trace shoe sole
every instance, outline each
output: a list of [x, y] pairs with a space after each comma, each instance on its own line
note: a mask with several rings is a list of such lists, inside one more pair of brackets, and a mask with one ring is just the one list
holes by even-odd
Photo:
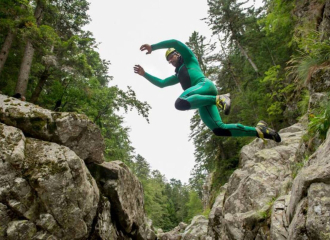
[[231, 104], [230, 93], [226, 93], [228, 94], [223, 94], [223, 95], [226, 99], [225, 104], [226, 102], [226, 108], [225, 106], [224, 113], [225, 115], [229, 115], [231, 108]]
[[269, 130], [274, 132], [275, 133], [272, 137], [272, 141], [273, 140], [276, 142], [281, 142], [281, 138], [279, 134], [274, 130], [268, 127], [268, 125], [265, 121], [261, 120], [260, 120], [257, 125], [257, 129], [259, 126], [259, 130], [261, 131], [260, 127], [265, 127], [269, 129]]
[[226, 106], [224, 110], [224, 114], [227, 115], [229, 115], [231, 108], [231, 101], [228, 97], [228, 102], [226, 99]]

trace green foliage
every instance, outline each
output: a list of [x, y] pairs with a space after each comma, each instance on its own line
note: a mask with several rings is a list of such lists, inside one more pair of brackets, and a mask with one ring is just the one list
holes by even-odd
[[300, 170], [304, 167], [308, 160], [308, 156], [304, 156], [306, 157], [301, 161], [299, 161], [293, 162], [291, 167], [292, 171], [292, 179], [294, 179], [298, 174]]
[[295, 88], [294, 84], [286, 81], [285, 77], [284, 72], [280, 65], [270, 67], [264, 74], [264, 78], [260, 80], [260, 85], [259, 87], [261, 91], [267, 93], [262, 96], [259, 101], [265, 105], [269, 118], [272, 122], [276, 120], [281, 118], [285, 109], [286, 104], [289, 100], [290, 95], [292, 94]]
[[259, 213], [257, 213], [261, 219], [269, 219], [271, 217], [272, 209], [273, 205], [277, 198], [278, 197], [273, 197], [270, 201], [265, 204], [267, 205], [265, 205], [267, 209], [265, 210], [261, 210], [257, 212]]
[[294, 22], [293, 18], [292, 11], [294, 7], [294, 1], [292, 0], [273, 0], [268, 2], [268, 14], [263, 18], [259, 20], [259, 24], [265, 26], [265, 30], [267, 35], [269, 36], [273, 34], [274, 33], [279, 34], [277, 33], [282, 33], [281, 36], [284, 36], [290, 40], [286, 43], [288, 44], [292, 44], [292, 32], [293, 28], [292, 26]]
[[186, 205], [188, 209], [188, 214], [186, 218], [188, 222], [189, 221], [190, 222], [194, 216], [199, 215], [203, 213], [203, 205], [201, 199], [199, 198], [198, 193], [194, 191], [190, 191], [189, 194], [189, 200], [187, 204]]
[[201, 214], [203, 210], [202, 202], [197, 193], [190, 188], [190, 186], [184, 185], [178, 180], [172, 179], [168, 182], [162, 174], [157, 170], [150, 172], [150, 165], [141, 155], [137, 155], [134, 162], [131, 166], [134, 173], [137, 175], [143, 186], [144, 190], [145, 209], [148, 217], [153, 221], [153, 225], [166, 231], [172, 230], [175, 227], [181, 222], [185, 221], [186, 222], [190, 221], [196, 214]]
[[298, 102], [298, 106], [300, 111], [300, 115], [302, 116], [307, 112], [309, 103], [310, 95], [308, 90], [304, 90], [302, 93], [302, 96], [300, 101]]
[[211, 210], [210, 208], [206, 208], [203, 212], [202, 215], [206, 217], [207, 219], [209, 217]]
[[315, 136], [317, 133], [322, 140], [323, 140], [326, 138], [330, 125], [330, 103], [328, 102], [323, 106], [322, 106], [320, 110], [320, 114], [314, 115], [315, 114], [310, 114], [310, 119], [308, 127], [308, 131], [310, 135]]
[[306, 86], [309, 82], [313, 73], [318, 69], [325, 67], [330, 65], [330, 41], [328, 40], [321, 41], [320, 33], [312, 30], [304, 34], [304, 38], [300, 40], [298, 45], [300, 50], [292, 58], [289, 62], [290, 66], [288, 68], [289, 73], [295, 76], [296, 79], [300, 86]]

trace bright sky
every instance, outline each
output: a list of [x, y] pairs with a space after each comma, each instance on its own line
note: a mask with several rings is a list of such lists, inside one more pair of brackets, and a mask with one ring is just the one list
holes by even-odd
[[109, 74], [114, 77], [112, 84], [117, 85], [122, 89], [127, 89], [127, 86], [131, 86], [140, 101], [147, 101], [151, 106], [150, 115], [150, 125], [134, 111], [124, 115], [125, 119], [125, 125], [131, 127], [130, 138], [137, 154], [143, 156], [150, 164], [152, 169], [157, 169], [169, 179], [173, 178], [181, 180], [183, 183], [187, 183], [194, 165], [194, 149], [193, 142], [189, 140], [190, 128], [190, 120], [193, 115], [193, 111], [179, 111], [175, 109], [174, 102], [182, 92], [180, 84], [161, 89], [153, 85], [145, 79], [133, 72], [133, 66], [138, 63], [149, 73], [160, 78], [164, 78], [174, 74], [174, 68], [165, 61], [165, 50], [158, 50], [149, 55], [142, 53], [139, 49], [142, 44], [153, 44], [164, 40], [176, 39], [186, 43], [194, 30], [210, 39], [211, 33], [206, 23], [200, 19], [207, 17], [207, 1], [175, 0], [138, 0], [112, 1], [90, 0], [91, 4], [89, 14], [92, 20], [91, 24], [86, 28], [94, 34], [97, 41], [101, 43], [99, 49], [102, 58], [111, 61]]
[[180, 84], [161, 89], [153, 85], [142, 77], [134, 73], [133, 66], [138, 63], [149, 73], [158, 77], [164, 78], [174, 74], [174, 68], [166, 62], [164, 55], [166, 50], [158, 50], [147, 56], [139, 50], [140, 46], [146, 43], [151, 44], [170, 39], [176, 39], [186, 43], [194, 30], [207, 37], [211, 36], [208, 26], [201, 19], [207, 17], [207, 1], [177, 0], [143, 0], [109, 1], [91, 0], [89, 15], [92, 20], [91, 24], [86, 28], [94, 34], [97, 41], [101, 43], [99, 49], [102, 58], [111, 61], [109, 74], [114, 77], [112, 84], [117, 85], [122, 89], [126, 89], [129, 85], [136, 93], [139, 100], [146, 101], [151, 105], [150, 116], [150, 124], [134, 111], [124, 115], [125, 119], [125, 124], [131, 128], [130, 137], [136, 153], [144, 157], [150, 164], [152, 169], [157, 169], [169, 179], [173, 178], [181, 180], [183, 183], [187, 183], [194, 164], [194, 149], [193, 142], [189, 141], [190, 125], [190, 119], [193, 115], [193, 111], [186, 111], [182, 112], [175, 109], [174, 102], [182, 92]]

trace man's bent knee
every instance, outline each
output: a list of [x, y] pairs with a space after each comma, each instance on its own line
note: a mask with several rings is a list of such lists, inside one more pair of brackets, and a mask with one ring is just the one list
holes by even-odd
[[213, 128], [213, 133], [218, 136], [231, 136], [231, 133], [228, 129], [216, 128], [214, 130]]
[[175, 108], [182, 111], [185, 110], [189, 110], [191, 106], [189, 102], [188, 101], [184, 99], [178, 98], [175, 103]]

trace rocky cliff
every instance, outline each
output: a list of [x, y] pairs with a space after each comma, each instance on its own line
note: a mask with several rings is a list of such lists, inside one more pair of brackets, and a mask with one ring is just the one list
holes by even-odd
[[283, 141], [279, 144], [269, 140], [266, 145], [260, 139], [256, 139], [251, 143], [243, 147], [240, 156], [240, 166], [231, 176], [228, 182], [220, 189], [220, 193], [214, 203], [207, 221], [201, 216], [195, 218], [189, 227], [181, 225], [169, 232], [158, 235], [161, 240], [186, 240], [190, 239], [203, 240], [260, 240], [264, 239], [283, 240], [303, 240], [330, 239], [330, 129], [326, 139], [316, 152], [307, 159], [303, 157], [306, 148], [302, 139], [306, 129], [303, 121], [279, 131]]
[[40, 108], [35, 105], [2, 95], [0, 95], [0, 240], [36, 239], [40, 240], [91, 239], [124, 240], [129, 239], [154, 240], [156, 237], [144, 212], [143, 190], [141, 184], [125, 165], [121, 161], [104, 162], [102, 153], [104, 146], [100, 131], [86, 116], [73, 113], [57, 113]]
[[228, 182], [223, 188], [212, 209], [209, 218], [209, 226], [208, 231], [209, 239], [233, 239], [237, 240], [244, 239], [292, 239], [287, 237], [290, 221], [286, 219], [286, 214], [287, 206], [290, 200], [291, 191], [290, 191], [293, 180], [292, 170], [297, 160], [295, 156], [300, 148], [300, 141], [303, 135], [304, 131], [303, 125], [299, 123], [280, 131], [282, 142], [279, 144], [269, 141], [266, 145], [259, 139], [244, 147], [241, 152], [240, 167], [233, 173]]

